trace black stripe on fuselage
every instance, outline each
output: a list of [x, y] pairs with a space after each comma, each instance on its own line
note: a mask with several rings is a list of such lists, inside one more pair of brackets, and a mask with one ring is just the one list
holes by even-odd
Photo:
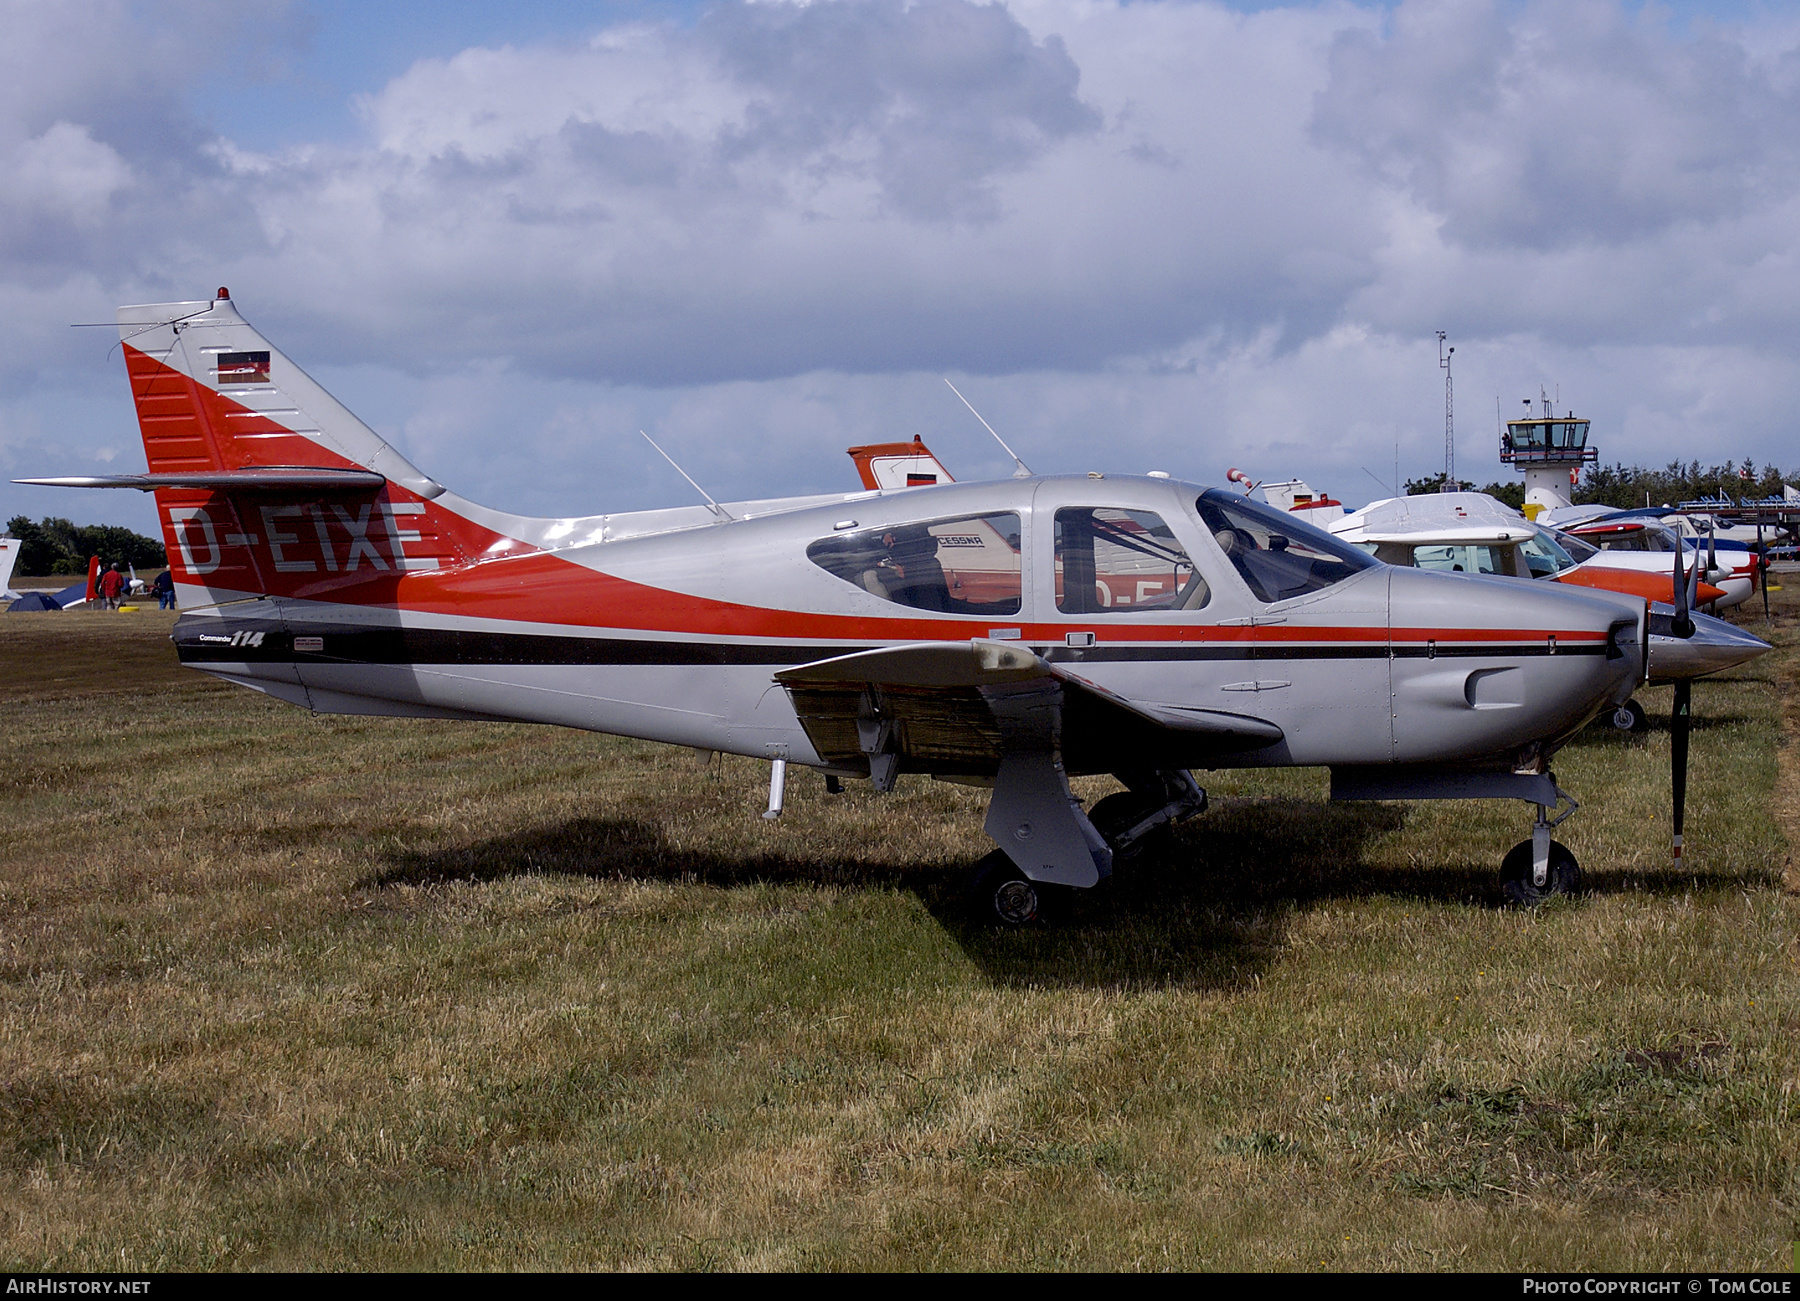
[[[323, 651], [295, 651], [295, 635], [278, 625], [248, 621], [222, 624], [217, 631], [177, 633], [179, 659], [186, 664], [265, 662], [316, 664], [587, 666], [610, 665], [684, 666], [799, 665], [874, 648], [866, 646], [670, 640], [420, 628], [343, 629], [300, 633], [322, 640]], [[1606, 654], [1606, 645], [1593, 643], [1552, 647], [1544, 640], [1476, 645], [1353, 643], [1302, 645], [1260, 643], [1127, 645], [1074, 648], [1023, 643], [1053, 663], [1169, 663], [1207, 661], [1291, 662], [1321, 660], [1479, 658]], [[261, 633], [260, 643], [248, 645], [243, 635]]]

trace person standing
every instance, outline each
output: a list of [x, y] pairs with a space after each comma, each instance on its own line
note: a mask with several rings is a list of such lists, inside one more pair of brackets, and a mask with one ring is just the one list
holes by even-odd
[[171, 610], [175, 608], [175, 597], [174, 586], [171, 571], [165, 570], [152, 581], [151, 589], [157, 596], [159, 610]]
[[98, 586], [105, 608], [111, 610], [118, 610], [120, 603], [120, 597], [125, 585], [125, 581], [118, 564], [114, 563], [100, 578]]

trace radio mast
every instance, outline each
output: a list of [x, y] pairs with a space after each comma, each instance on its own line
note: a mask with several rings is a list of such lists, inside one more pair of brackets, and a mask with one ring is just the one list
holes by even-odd
[[1453, 400], [1453, 383], [1451, 364], [1454, 348], [1445, 349], [1446, 331], [1436, 331], [1440, 351], [1439, 366], [1445, 373], [1446, 383], [1445, 430], [1445, 470], [1441, 492], [1454, 492], [1459, 490], [1459, 484], [1455, 476], [1454, 465]]

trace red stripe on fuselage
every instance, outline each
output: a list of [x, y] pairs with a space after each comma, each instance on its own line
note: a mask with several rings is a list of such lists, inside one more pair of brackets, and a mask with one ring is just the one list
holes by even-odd
[[[449, 616], [712, 637], [868, 642], [959, 640], [987, 636], [992, 629], [1017, 629], [1021, 642], [1061, 642], [1070, 631], [1093, 631], [1104, 643], [1291, 643], [1386, 644], [1391, 637], [1386, 627], [1259, 627], [1112, 622], [1075, 625], [1019, 622], [1003, 618], [879, 617], [817, 613], [726, 602], [650, 586], [578, 565], [553, 554], [540, 553], [472, 565], [462, 570], [408, 575], [397, 584], [397, 604], [404, 609]], [[1391, 639], [1399, 643], [1511, 643], [1555, 637], [1571, 642], [1604, 642], [1606, 633], [1579, 629], [1463, 629], [1397, 629]]]
[[[327, 510], [266, 519], [261, 507], [293, 500], [311, 509], [319, 494], [245, 496], [192, 490], [158, 490], [157, 497], [178, 581], [206, 585], [207, 577], [186, 572], [169, 518], [169, 507], [218, 507], [214, 530], [221, 565], [255, 579], [262, 594], [465, 618], [704, 637], [869, 642], [961, 640], [1015, 627], [1025, 643], [1059, 643], [1071, 632], [1093, 632], [1102, 643], [1333, 644], [1513, 643], [1556, 636], [1571, 642], [1603, 642], [1605, 633], [1563, 629], [1410, 629], [1390, 631], [1384, 626], [1232, 626], [1130, 622], [1127, 618], [1075, 623], [1025, 623], [1006, 618], [846, 615], [768, 608], [707, 598], [641, 584], [542, 551], [481, 561], [501, 544], [528, 548], [391, 483], [378, 494], [360, 499], [423, 505], [423, 513], [404, 517], [405, 530], [431, 534], [418, 550], [436, 556], [439, 570], [400, 573], [400, 561], [420, 556], [356, 513], [346, 522]], [[152, 470], [291, 465], [354, 468], [355, 463], [127, 345], [127, 360]], [[183, 465], [158, 465], [154, 437], [180, 426]], [[268, 551], [271, 528], [281, 530], [282, 565]]]

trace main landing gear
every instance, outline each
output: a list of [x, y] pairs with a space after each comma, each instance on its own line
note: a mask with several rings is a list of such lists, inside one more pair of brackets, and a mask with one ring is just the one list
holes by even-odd
[[1027, 879], [1004, 851], [998, 849], [989, 853], [976, 865], [968, 886], [968, 899], [971, 912], [978, 923], [1011, 928], [1023, 927], [1043, 919], [1048, 886]]
[[1051, 760], [1000, 771], [986, 831], [1002, 846], [979, 861], [969, 883], [969, 905], [976, 923], [1017, 929], [1042, 919], [1059, 889], [1089, 887], [1110, 874], [1114, 865], [1139, 855], [1174, 824], [1205, 810], [1207, 798], [1186, 770], [1159, 770], [1115, 774], [1128, 790], [1105, 797], [1085, 812], [1069, 792], [1059, 761]]

